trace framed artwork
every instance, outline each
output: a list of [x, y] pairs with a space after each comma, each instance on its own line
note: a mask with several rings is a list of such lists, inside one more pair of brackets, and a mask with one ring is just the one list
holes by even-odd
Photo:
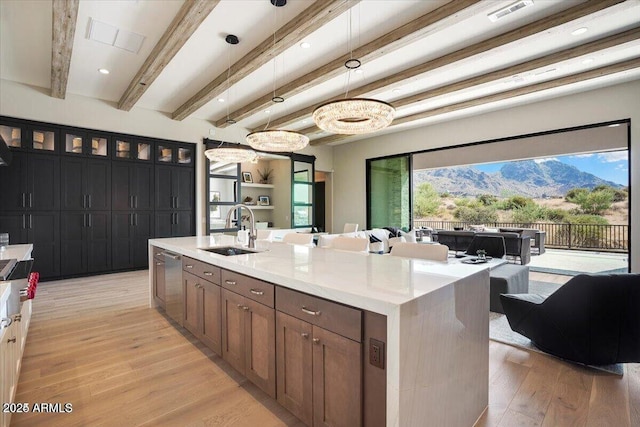
[[249, 183], [253, 183], [252, 176], [251, 172], [242, 172], [242, 182]]
[[[212, 217], [217, 219], [222, 217], [221, 216], [221, 212], [220, 207], [219, 205], [212, 205], [211, 207], [212, 209], [211, 214], [212, 212]], [[218, 191], [211, 191], [210, 194], [210, 203], [216, 203], [220, 202], [220, 192]]]
[[269, 196], [259, 196], [258, 200], [258, 204], [262, 206], [268, 206], [270, 205], [270, 201]]

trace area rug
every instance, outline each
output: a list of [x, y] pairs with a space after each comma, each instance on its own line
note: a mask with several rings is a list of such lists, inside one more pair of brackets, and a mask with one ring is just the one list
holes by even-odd
[[[538, 348], [526, 337], [516, 332], [512, 331], [504, 314], [498, 313], [490, 312], [489, 337], [492, 340], [539, 353], [548, 354]], [[547, 296], [554, 292], [562, 285], [544, 282], [530, 281], [529, 288], [529, 292]], [[612, 365], [582, 365], [594, 369], [621, 376], [624, 374], [623, 364], [614, 364]]]

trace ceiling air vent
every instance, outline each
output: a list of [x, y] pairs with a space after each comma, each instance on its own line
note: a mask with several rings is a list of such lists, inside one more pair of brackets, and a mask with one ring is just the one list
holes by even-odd
[[488, 17], [493, 23], [500, 19], [510, 14], [526, 7], [534, 5], [534, 0], [521, 0], [498, 10], [494, 12], [489, 14]]
[[91, 40], [107, 44], [134, 53], [138, 53], [145, 39], [145, 36], [118, 28], [114, 26], [91, 18], [87, 34], [87, 38]]

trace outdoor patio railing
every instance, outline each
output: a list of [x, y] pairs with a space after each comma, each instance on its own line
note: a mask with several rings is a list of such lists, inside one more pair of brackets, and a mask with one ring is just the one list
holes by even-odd
[[[602, 225], [559, 223], [535, 223], [531, 224], [500, 222], [484, 223], [485, 227], [498, 228], [533, 228], [546, 232], [545, 247], [557, 248], [595, 250], [609, 252], [628, 252], [628, 225]], [[470, 223], [453, 221], [414, 220], [414, 228], [427, 227], [435, 229], [452, 230], [456, 228], [469, 229]]]

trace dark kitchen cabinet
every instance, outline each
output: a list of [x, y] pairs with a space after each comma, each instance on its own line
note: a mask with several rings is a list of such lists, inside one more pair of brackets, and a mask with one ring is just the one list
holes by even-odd
[[0, 231], [10, 233], [10, 244], [33, 244], [32, 256], [34, 260], [33, 271], [39, 272], [43, 279], [60, 276], [60, 212], [32, 212], [28, 213], [18, 212], [0, 214]]
[[140, 164], [121, 162], [112, 162], [112, 208], [114, 211], [133, 210], [150, 210], [154, 209], [153, 202], [154, 176], [152, 164]]
[[194, 210], [194, 180], [193, 169], [173, 166], [156, 166], [155, 193], [155, 201], [156, 209], [161, 210]]
[[0, 182], [4, 185], [0, 195], [0, 211], [34, 210], [41, 211], [50, 211], [59, 209], [60, 175], [60, 160], [58, 156], [19, 152], [14, 152], [10, 166], [0, 168]]
[[115, 270], [137, 268], [142, 268], [148, 265], [148, 239], [153, 238], [153, 214], [149, 211], [142, 211], [138, 212], [112, 212], [112, 268]]
[[63, 212], [61, 218], [61, 271], [64, 276], [103, 272], [111, 270], [111, 212], [105, 211], [94, 211], [92, 212]]
[[156, 145], [156, 154], [155, 158], [157, 164], [175, 164], [183, 166], [193, 166], [193, 154], [194, 152], [192, 144], [184, 143], [158, 142]]
[[62, 201], [61, 206], [61, 210], [107, 210], [111, 209], [111, 162], [107, 160], [86, 158], [81, 158], [63, 157], [61, 161], [61, 197]]
[[190, 236], [194, 234], [193, 215], [192, 211], [177, 211], [175, 212], [156, 212], [155, 217], [155, 237], [157, 238]]
[[62, 153], [69, 155], [79, 155], [86, 156], [109, 157], [109, 151], [110, 139], [109, 135], [72, 129], [62, 131]]

